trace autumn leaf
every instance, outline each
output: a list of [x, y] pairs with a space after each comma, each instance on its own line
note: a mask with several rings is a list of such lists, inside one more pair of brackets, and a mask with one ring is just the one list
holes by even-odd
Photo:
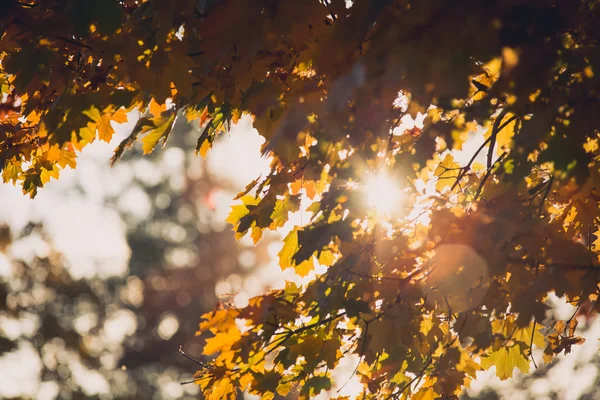
[[516, 340], [521, 342], [526, 345], [532, 343], [539, 347], [545, 347], [545, 341], [544, 336], [541, 332], [543, 326], [539, 324], [535, 324], [535, 332], [533, 321], [528, 327], [522, 328], [515, 328], [513, 338]]
[[235, 343], [241, 338], [241, 332], [236, 328], [232, 328], [224, 332], [218, 332], [214, 337], [206, 339], [206, 344], [203, 350], [203, 354], [208, 355], [212, 355], [216, 353], [230, 350]]
[[240, 198], [242, 204], [235, 205], [231, 206], [231, 211], [225, 222], [230, 223], [234, 228], [235, 231], [238, 225], [239, 227], [240, 220], [247, 215], [250, 211], [247, 206], [253, 206], [257, 205], [260, 201], [260, 199], [250, 195], [246, 195]]
[[276, 202], [275, 208], [271, 217], [273, 221], [270, 228], [275, 229], [283, 226], [287, 222], [288, 218], [290, 212], [293, 213], [299, 210], [300, 204], [300, 200], [299, 196], [295, 196], [287, 196], [283, 199]]
[[454, 158], [451, 154], [447, 154], [442, 161], [438, 165], [435, 170], [434, 173], [437, 178], [436, 186], [436, 190], [441, 193], [448, 187], [452, 186], [459, 175], [459, 169], [460, 167], [458, 163], [454, 162]]
[[[496, 154], [500, 155], [508, 148], [510, 148], [511, 141], [515, 134], [517, 120], [513, 114], [507, 113], [504, 117], [500, 123], [499, 127], [503, 127], [496, 133]], [[494, 124], [490, 124], [488, 129], [484, 135], [486, 139], [490, 137], [494, 128]]]
[[294, 254], [298, 251], [298, 238], [297, 227], [294, 227], [283, 240], [283, 246], [278, 254], [279, 260], [279, 265], [281, 268], [283, 270], [294, 266], [293, 258]]
[[508, 348], [504, 347], [504, 346], [484, 357], [482, 357], [481, 364], [483, 368], [488, 369], [492, 367], [496, 367], [496, 376], [502, 380], [505, 380], [513, 376], [513, 371], [516, 367], [523, 373], [529, 372], [530, 367], [528, 358], [521, 352], [519, 344]]
[[301, 394], [308, 396], [311, 398], [317, 395], [324, 390], [330, 390], [332, 386], [331, 379], [327, 376], [321, 375], [317, 375], [310, 378], [305, 382], [303, 388], [302, 386]]
[[158, 142], [162, 137], [163, 141], [163, 146], [166, 141], [171, 130], [175, 122], [176, 115], [173, 111], [172, 113], [165, 115], [161, 115], [158, 117], [151, 120], [156, 128], [151, 128], [147, 130], [148, 133], [141, 139], [143, 144], [142, 148], [145, 155], [151, 153], [154, 148]]
[[106, 142], [110, 142], [115, 131], [111, 124], [111, 120], [119, 124], [127, 122], [127, 115], [125, 109], [121, 108], [112, 114], [109, 109], [108, 109], [101, 113], [96, 107], [93, 106], [83, 112], [83, 114], [87, 116], [96, 124], [95, 127], [98, 133], [98, 138]]
[[238, 310], [231, 308], [225, 309], [216, 310], [212, 312], [202, 315], [201, 319], [203, 320], [200, 324], [200, 330], [198, 333], [209, 330], [213, 333], [228, 331], [236, 326], [235, 321], [240, 313]]
[[[170, 2], [80, 2], [11, 2], [2, 16], [2, 62], [0, 66], [0, 167], [3, 181], [19, 185], [32, 198], [65, 167], [75, 167], [78, 152], [114, 137], [114, 124], [126, 122], [129, 111], [142, 116], [114, 151], [113, 164], [140, 140], [145, 156], [167, 141], [179, 114], [177, 146], [205, 157], [231, 127], [247, 115], [260, 136], [262, 154], [269, 157], [270, 170], [245, 186], [227, 219], [237, 240], [247, 235], [257, 247], [259, 265], [279, 247], [278, 265], [296, 281], [244, 302], [240, 295], [202, 315], [198, 333], [212, 359], [196, 375], [203, 398], [234, 398], [244, 391], [266, 399], [279, 395], [309, 398], [332, 388], [330, 372], [343, 354], [360, 360], [356, 368], [359, 397], [457, 398], [480, 370], [494, 367], [501, 380], [528, 369], [531, 346], [543, 347], [546, 361], [582, 342], [574, 322], [557, 324], [549, 331], [543, 319], [549, 292], [581, 307], [572, 322], [596, 316], [599, 275], [597, 230], [600, 174], [598, 116], [596, 60], [600, 59], [599, 37], [589, 32], [598, 8], [569, 4], [537, 4], [533, 21], [529, 5], [497, 3], [475, 8], [469, 2], [453, 2], [451, 10], [435, 1], [355, 2], [348, 8], [342, 1], [274, 2], [220, 1]], [[394, 217], [376, 212], [369, 198], [389, 196], [396, 191], [403, 198]], [[456, 263], [439, 255], [442, 246], [456, 246], [478, 255]], [[368, 174], [386, 170], [399, 178], [376, 190], [369, 189]], [[299, 212], [303, 196], [313, 200], [299, 226], [287, 230], [291, 214]], [[176, 198], [164, 211], [168, 214], [181, 207]], [[210, 253], [232, 250], [211, 246]], [[227, 271], [233, 286], [237, 272]], [[181, 189], [188, 201], [193, 191]], [[241, 162], [240, 154], [226, 155]], [[479, 273], [468, 273], [472, 263]]]

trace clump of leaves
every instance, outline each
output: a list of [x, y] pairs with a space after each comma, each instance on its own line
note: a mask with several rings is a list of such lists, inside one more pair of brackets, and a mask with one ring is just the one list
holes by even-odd
[[[498, 377], [508, 379], [515, 369], [529, 371], [533, 345], [544, 347], [545, 362], [581, 341], [568, 327], [574, 319], [545, 330], [548, 293], [552, 292], [596, 314], [599, 277], [597, 237], [599, 210], [595, 187], [599, 179], [598, 113], [599, 17], [595, 2], [527, 2], [512, 0], [494, 3], [438, 1], [309, 1], [305, 2], [228, 0], [201, 2], [195, 0], [128, 2], [91, 0], [84, 7], [78, 2], [9, 2], [1, 15], [2, 92], [11, 95], [0, 125], [0, 161], [4, 181], [19, 182], [30, 195], [67, 165], [75, 166], [76, 151], [97, 139], [108, 140], [129, 109], [143, 112], [133, 131], [116, 150], [114, 162], [141, 137], [145, 154], [167, 139], [177, 116], [199, 121], [198, 153], [205, 155], [219, 133], [247, 112], [266, 141], [263, 150], [273, 158], [271, 174], [249, 184], [229, 217], [238, 238], [249, 232], [257, 242], [265, 229], [277, 230], [287, 223], [290, 211], [310, 211], [313, 217], [287, 234], [279, 254], [280, 265], [310, 279], [305, 285], [292, 284], [254, 299], [243, 310], [225, 305], [202, 318], [199, 333], [207, 336], [204, 354], [213, 360], [195, 376], [208, 399], [234, 398], [241, 389], [269, 398], [293, 392], [306, 399], [332, 387], [331, 372], [346, 353], [360, 357], [356, 371], [363, 384], [363, 398], [456, 398], [480, 370], [495, 366]], [[367, 178], [385, 171], [403, 191], [394, 209], [375, 213], [364, 199]], [[424, 116], [423, 129], [401, 128], [408, 117]], [[484, 132], [481, 145], [471, 149], [468, 139], [477, 131]], [[301, 195], [313, 201], [307, 209], [301, 208]], [[316, 264], [328, 267], [324, 273], [313, 274]]]

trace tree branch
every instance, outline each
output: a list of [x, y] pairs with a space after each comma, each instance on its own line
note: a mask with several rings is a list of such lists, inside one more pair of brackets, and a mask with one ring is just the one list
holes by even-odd
[[[465, 167], [461, 168], [461, 171], [457, 177], [455, 182], [451, 188], [451, 192], [458, 185], [460, 181], [469, 171], [474, 161], [481, 151], [490, 143], [492, 136], [491, 136], [487, 139], [486, 139], [473, 155]], [[514, 115], [498, 127], [498, 132], [502, 130], [506, 126], [518, 117]]]
[[473, 202], [475, 202], [481, 193], [482, 190], [484, 185], [491, 174], [494, 166], [498, 163], [503, 161], [502, 160], [509, 154], [505, 151], [494, 163], [493, 165], [489, 167], [481, 181], [477, 189]]
[[496, 142], [497, 135], [500, 130], [500, 125], [505, 115], [506, 115], [508, 111], [505, 107], [500, 113], [496, 119], [493, 126], [492, 132], [490, 138], [490, 145], [487, 157], [487, 168], [490, 169], [493, 164], [492, 162], [494, 149]]
[[543, 206], [550, 192], [553, 182], [554, 178], [553, 175], [551, 175], [546, 188], [538, 209], [538, 217], [542, 217], [541, 216], [543, 212]]
[[94, 49], [90, 46], [82, 43], [78, 41], [61, 36], [55, 36], [55, 38], [66, 42], [74, 45], [89, 49], [89, 50], [93, 50]]

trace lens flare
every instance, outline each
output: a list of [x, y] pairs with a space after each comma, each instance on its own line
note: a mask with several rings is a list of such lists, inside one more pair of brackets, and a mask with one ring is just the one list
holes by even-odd
[[371, 206], [378, 212], [384, 214], [390, 214], [397, 210], [400, 206], [402, 193], [395, 180], [385, 173], [381, 172], [376, 175], [370, 177], [366, 180], [364, 188], [367, 202]]

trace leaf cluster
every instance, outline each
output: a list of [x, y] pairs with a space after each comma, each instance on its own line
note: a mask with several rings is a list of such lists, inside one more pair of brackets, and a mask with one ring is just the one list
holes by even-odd
[[[205, 355], [213, 357], [209, 366], [197, 373], [197, 382], [208, 399], [234, 398], [240, 389], [268, 398], [294, 391], [306, 399], [332, 387], [331, 372], [346, 353], [360, 358], [356, 371], [363, 385], [363, 398], [456, 398], [480, 370], [495, 366], [498, 377], [508, 379], [515, 369], [529, 371], [533, 345], [545, 347], [545, 361], [581, 341], [563, 324], [544, 337], [539, 331], [546, 326], [547, 298], [549, 291], [595, 313], [599, 276], [597, 238], [599, 211], [595, 189], [600, 173], [597, 117], [599, 110], [599, 8], [592, 1], [366, 1], [259, 1], [231, 0], [200, 2], [189, 0], [108, 3], [94, 0], [85, 3], [73, 2], [65, 9], [62, 1], [12, 2], [1, 16], [2, 92], [13, 93], [0, 129], [0, 160], [4, 181], [20, 181], [25, 192], [30, 194], [67, 165], [75, 166], [75, 151], [98, 138], [108, 140], [128, 110], [143, 112], [133, 131], [117, 149], [113, 162], [140, 137], [146, 154], [168, 137], [177, 116], [199, 121], [198, 153], [205, 155], [219, 133], [246, 113], [253, 115], [255, 127], [266, 140], [263, 151], [272, 158], [271, 172], [249, 184], [229, 217], [238, 238], [249, 232], [256, 243], [266, 229], [276, 230], [286, 225], [290, 212], [305, 212], [311, 216], [287, 233], [279, 257], [280, 266], [310, 278], [304, 285], [293, 284], [253, 299], [243, 310], [226, 305], [204, 316], [198, 333], [206, 336]], [[403, 200], [391, 216], [374, 213], [365, 202], [361, 181], [385, 169], [403, 189]], [[397, 131], [405, 117], [424, 117], [423, 129]], [[484, 131], [482, 146], [468, 151], [469, 137]], [[313, 272], [317, 265], [327, 267], [322, 275]], [[458, 152], [467, 152], [467, 160], [459, 160]]]

